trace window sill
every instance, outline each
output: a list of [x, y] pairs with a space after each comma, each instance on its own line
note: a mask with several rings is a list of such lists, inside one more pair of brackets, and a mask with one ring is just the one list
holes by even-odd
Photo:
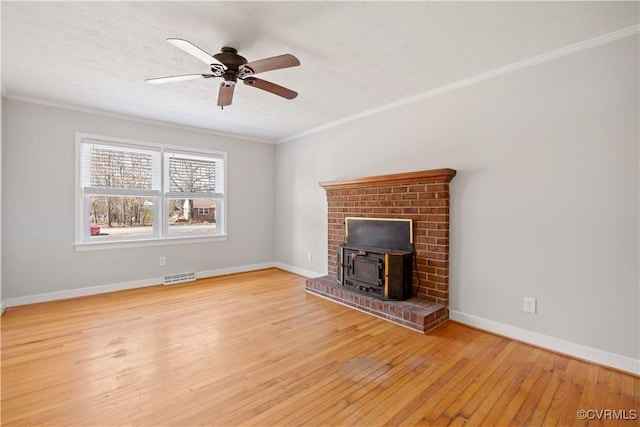
[[162, 246], [182, 244], [204, 243], [227, 240], [228, 236], [229, 235], [225, 234], [224, 235], [180, 237], [165, 238], [157, 239], [124, 240], [110, 241], [106, 241], [82, 243], [75, 243], [74, 246], [76, 251], [87, 251], [144, 247]]

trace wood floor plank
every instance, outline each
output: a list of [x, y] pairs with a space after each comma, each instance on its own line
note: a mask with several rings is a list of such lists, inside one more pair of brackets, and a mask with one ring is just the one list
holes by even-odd
[[513, 426], [527, 426], [532, 415], [538, 406], [543, 392], [548, 388], [552, 375], [545, 367], [546, 361], [550, 359], [551, 353], [545, 353], [541, 358], [540, 363], [537, 364], [538, 373], [530, 376], [533, 383], [527, 390], [522, 390], [523, 394], [522, 399], [511, 419], [509, 424]]
[[[343, 410], [344, 420], [347, 424], [357, 423], [360, 419], [366, 423], [378, 423], [392, 422], [405, 417], [409, 410], [405, 410], [399, 413], [400, 408], [415, 405], [415, 396], [423, 391], [422, 387], [430, 386], [440, 378], [439, 372], [447, 371], [466, 355], [462, 353], [451, 359], [449, 351], [453, 345], [447, 336], [448, 331], [439, 329], [434, 331], [432, 337], [440, 338], [432, 349], [424, 348], [414, 354], [405, 375], [398, 375], [389, 378], [376, 389], [377, 394], [369, 399], [365, 399], [363, 404], [357, 412], [350, 413], [351, 406]], [[474, 351], [472, 346], [466, 351]], [[415, 387], [419, 383], [421, 387]], [[328, 418], [328, 422], [333, 420]]]
[[542, 373], [542, 369], [537, 363], [541, 357], [543, 352], [542, 350], [536, 349], [538, 351], [529, 351], [521, 364], [520, 363], [515, 371], [515, 377], [511, 377], [507, 382], [505, 388], [496, 401], [491, 406], [482, 420], [480, 424], [489, 425], [511, 425], [516, 412], [521, 406], [523, 401], [535, 380]]
[[[338, 419], [343, 419], [355, 413], [363, 414], [367, 412], [367, 403], [374, 401], [383, 401], [387, 404], [390, 404], [388, 396], [393, 395], [393, 391], [389, 390], [392, 381], [398, 387], [410, 381], [407, 367], [414, 366], [409, 359], [415, 359], [412, 355], [420, 350], [424, 350], [426, 345], [416, 342], [408, 347], [402, 352], [395, 351], [385, 360], [381, 360], [378, 364], [379, 368], [374, 375], [367, 377], [367, 381], [360, 383], [358, 388], [345, 382], [339, 393], [334, 394], [335, 402], [331, 405], [316, 405], [323, 410], [307, 413], [307, 418], [300, 419], [303, 424], [313, 424], [314, 420], [321, 425], [329, 420]], [[416, 372], [413, 368], [409, 372]]]
[[[432, 382], [421, 380], [422, 386], [418, 393], [413, 393], [409, 391], [402, 393], [407, 403], [402, 409], [398, 410], [398, 403], [387, 410], [387, 414], [392, 415], [385, 423], [392, 425], [412, 425], [422, 418], [437, 415], [430, 411], [435, 405], [436, 407], [441, 394], [446, 394], [450, 387], [455, 387], [458, 382], [468, 377], [475, 370], [474, 361], [481, 357], [482, 353], [478, 351], [482, 346], [470, 346], [466, 348], [474, 351], [467, 352], [459, 351], [460, 358], [451, 358], [437, 371], [436, 371], [429, 377], [436, 380]], [[429, 402], [429, 405], [424, 405], [425, 402]], [[408, 397], [412, 397], [410, 401]]]
[[275, 425], [297, 426], [388, 425], [462, 426], [483, 425], [630, 425], [628, 421], [578, 420], [577, 409], [640, 410], [640, 379], [450, 322], [423, 335], [304, 292], [303, 277], [275, 269], [266, 270], [213, 278], [170, 287], [158, 286], [12, 308], [1, 319], [1, 421], [3, 426], [26, 425], [94, 426]]

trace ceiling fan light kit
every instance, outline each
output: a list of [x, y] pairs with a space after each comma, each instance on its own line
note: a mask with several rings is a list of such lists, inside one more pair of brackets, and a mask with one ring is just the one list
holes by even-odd
[[222, 47], [221, 52], [212, 56], [207, 53], [187, 40], [175, 38], [167, 38], [168, 42], [204, 62], [210, 67], [212, 73], [192, 74], [146, 79], [146, 83], [155, 84], [206, 78], [222, 77], [223, 81], [220, 85], [217, 105], [223, 108], [231, 104], [237, 80], [243, 81], [245, 85], [255, 87], [290, 100], [298, 96], [297, 92], [268, 81], [253, 76], [259, 73], [301, 65], [299, 60], [290, 53], [249, 62], [242, 56], [238, 54], [236, 49], [231, 47]]

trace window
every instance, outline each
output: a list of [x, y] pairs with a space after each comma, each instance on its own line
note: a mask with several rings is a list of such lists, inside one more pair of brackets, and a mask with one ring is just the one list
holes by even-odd
[[225, 162], [225, 153], [179, 149], [158, 144], [132, 142], [119, 139], [78, 134], [77, 232], [76, 243], [91, 243], [105, 241], [155, 240], [182, 237], [220, 236], [224, 234]]

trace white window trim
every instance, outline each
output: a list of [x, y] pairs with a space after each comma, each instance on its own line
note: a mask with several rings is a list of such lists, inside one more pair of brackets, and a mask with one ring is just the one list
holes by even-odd
[[[223, 152], [199, 148], [186, 148], [181, 146], [84, 133], [76, 132], [75, 189], [75, 251], [128, 248], [133, 247], [158, 246], [192, 243], [200, 243], [227, 240], [226, 227], [227, 212], [226, 208], [227, 186], [227, 153]], [[160, 207], [158, 218], [159, 223], [154, 225], [155, 232], [153, 237], [145, 236], [127, 239], [117, 238], [94, 241], [87, 240], [89, 222], [85, 222], [84, 213], [88, 211], [84, 200], [81, 182], [82, 174], [81, 167], [82, 143], [87, 140], [94, 140], [98, 143], [103, 143], [121, 146], [128, 149], [156, 149], [160, 151], [160, 181], [164, 180], [164, 167], [163, 154], [165, 150], [196, 155], [200, 154], [221, 157], [224, 162], [224, 186], [223, 193], [194, 193], [194, 196], [201, 196], [211, 198], [221, 198], [216, 208], [220, 214], [215, 226], [219, 232], [198, 235], [183, 236], [169, 235], [168, 230], [168, 224], [164, 219], [165, 210], [164, 206]], [[162, 200], [170, 199], [173, 193], [153, 190], [138, 190], [142, 196], [158, 197]], [[115, 189], [102, 189], [91, 189], [97, 193], [112, 195], [118, 195], [119, 191]]]

